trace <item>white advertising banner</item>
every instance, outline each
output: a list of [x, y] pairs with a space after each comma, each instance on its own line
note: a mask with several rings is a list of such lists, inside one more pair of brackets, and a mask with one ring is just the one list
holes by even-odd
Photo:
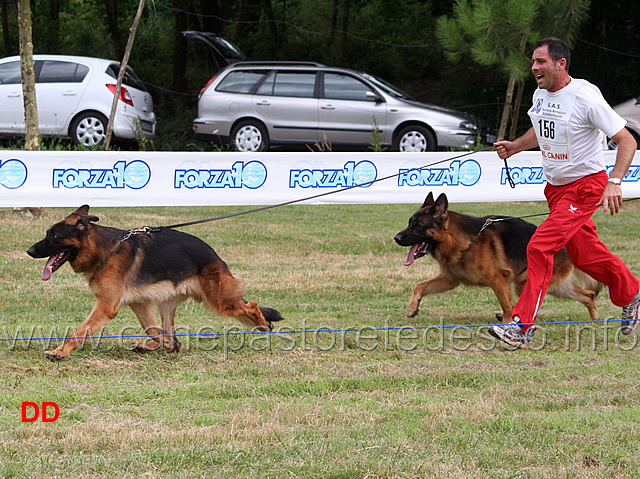
[[[404, 153], [269, 152], [259, 153], [221, 152], [81, 152], [0, 150], [0, 207], [42, 206], [75, 207], [85, 204], [93, 206], [198, 206], [225, 205], [269, 205], [299, 201], [306, 204], [387, 203], [420, 203], [429, 191], [447, 194], [451, 202], [487, 202], [544, 200], [543, 191], [545, 180], [540, 164], [540, 152], [523, 152], [508, 160], [515, 188], [510, 188], [504, 163], [493, 151], [471, 153], [457, 152]], [[624, 198], [640, 197], [640, 155], [636, 154], [633, 164], [623, 182]], [[615, 162], [615, 151], [605, 151], [608, 172]]]

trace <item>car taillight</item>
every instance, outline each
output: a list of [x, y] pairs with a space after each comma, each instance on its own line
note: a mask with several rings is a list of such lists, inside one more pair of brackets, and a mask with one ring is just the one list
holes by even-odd
[[200, 93], [201, 94], [205, 91], [210, 84], [215, 80], [216, 76], [214, 75], [205, 85], [201, 90]]
[[[132, 98], [126, 88], [125, 88], [121, 86], [120, 91], [119, 100], [123, 101], [123, 102], [132, 106], [133, 106]], [[116, 85], [114, 84], [106, 84], [107, 87], [114, 95], [116, 91]]]

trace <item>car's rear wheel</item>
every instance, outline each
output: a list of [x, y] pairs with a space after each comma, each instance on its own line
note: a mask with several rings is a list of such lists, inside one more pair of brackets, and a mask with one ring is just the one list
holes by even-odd
[[419, 125], [412, 125], [401, 129], [395, 137], [392, 147], [393, 151], [400, 152], [416, 152], [435, 151], [436, 147], [436, 141], [435, 137], [431, 131], [424, 127]]
[[93, 147], [103, 142], [106, 135], [108, 121], [106, 117], [99, 112], [89, 111], [81, 114], [73, 120], [69, 132], [72, 142], [77, 145], [83, 145], [87, 147]]
[[233, 148], [238, 151], [249, 152], [254, 152], [267, 150], [269, 147], [269, 140], [267, 131], [263, 124], [254, 120], [244, 120], [234, 127], [231, 133], [231, 140]]

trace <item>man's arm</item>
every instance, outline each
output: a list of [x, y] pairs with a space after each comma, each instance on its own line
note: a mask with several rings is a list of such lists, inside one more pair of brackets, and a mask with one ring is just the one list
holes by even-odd
[[[635, 139], [627, 129], [624, 128], [611, 138], [618, 144], [615, 166], [610, 174], [610, 178], [616, 178], [622, 180], [626, 174], [633, 160], [637, 146]], [[608, 181], [602, 197], [598, 205], [603, 205], [605, 214], [609, 213], [613, 215], [618, 213], [622, 204], [622, 190], [621, 185], [616, 185]]]
[[533, 128], [530, 128], [525, 134], [513, 141], [500, 140], [494, 143], [494, 148], [501, 159], [505, 159], [519, 152], [534, 148], [538, 146], [538, 141]]

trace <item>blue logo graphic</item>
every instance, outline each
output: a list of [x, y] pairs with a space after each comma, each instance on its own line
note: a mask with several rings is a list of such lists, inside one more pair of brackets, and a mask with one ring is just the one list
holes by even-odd
[[0, 162], [0, 184], [6, 188], [11, 189], [16, 189], [21, 187], [26, 182], [27, 176], [27, 169], [25, 164], [21, 161], [17, 159], [11, 159], [4, 162]]
[[536, 114], [540, 113], [541, 110], [543, 105], [544, 100], [540, 98], [539, 99], [538, 98], [530, 111], [532, 114]]
[[252, 161], [245, 163], [240, 161], [233, 164], [231, 169], [227, 170], [199, 169], [178, 169], [174, 171], [174, 188], [178, 189], [184, 187], [189, 189], [198, 188], [243, 188], [256, 189], [261, 187], [265, 182], [267, 178], [267, 169], [265, 165], [259, 161]]
[[70, 168], [53, 170], [53, 188], [95, 188], [104, 189], [108, 188], [121, 189], [127, 187], [133, 189], [141, 189], [147, 185], [151, 176], [151, 171], [149, 166], [142, 160], [135, 160], [128, 163], [121, 161], [115, 163], [112, 169], [80, 169]]
[[[541, 166], [537, 166], [515, 167], [513, 166], [508, 168], [513, 181], [515, 185], [524, 184], [544, 184], [546, 180]], [[500, 185], [506, 185], [508, 181], [507, 170], [502, 167], [501, 174]]]
[[477, 161], [472, 159], [462, 162], [453, 160], [448, 168], [439, 169], [435, 168], [407, 169], [409, 168], [399, 169], [398, 186], [408, 186], [412, 187], [421, 186], [440, 186], [444, 185], [455, 186], [473, 186], [479, 181], [482, 173], [481, 167]]
[[377, 170], [375, 165], [366, 159], [357, 163], [353, 161], [347, 162], [342, 169], [300, 169], [290, 170], [290, 176], [289, 187], [294, 188], [298, 187], [305, 188], [328, 188], [360, 186], [364, 188], [370, 186], [372, 182], [376, 180], [377, 176]]

